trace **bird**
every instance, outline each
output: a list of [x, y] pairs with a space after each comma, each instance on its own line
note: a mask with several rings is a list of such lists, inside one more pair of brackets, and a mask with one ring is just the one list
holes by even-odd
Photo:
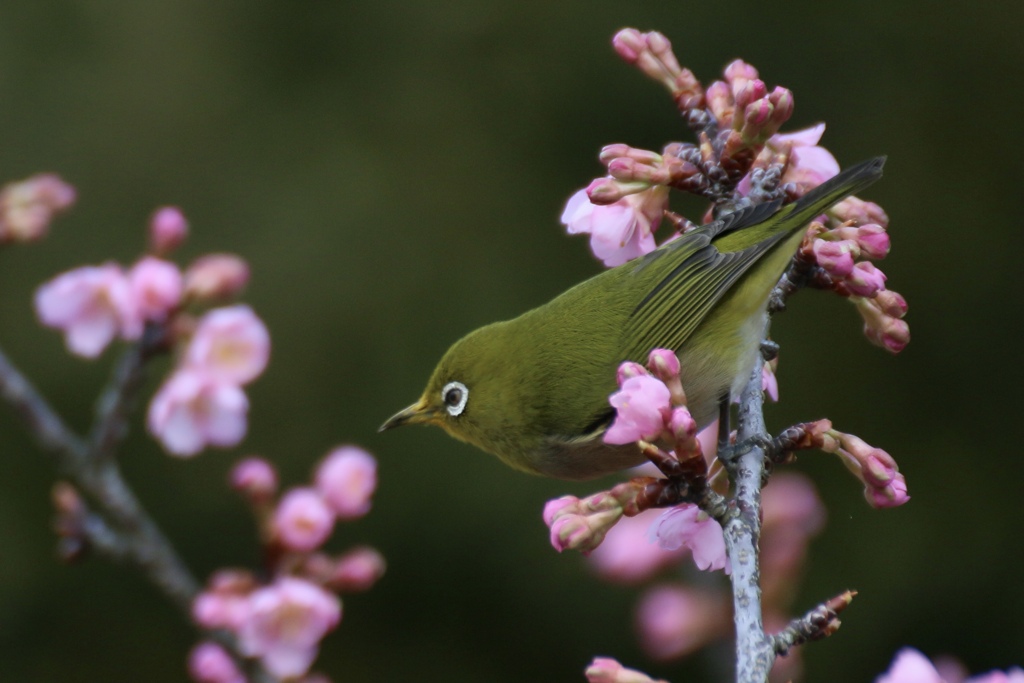
[[413, 424], [438, 425], [450, 435], [490, 453], [517, 470], [565, 480], [588, 480], [640, 464], [647, 460], [637, 444], [611, 445], [601, 439], [616, 414], [607, 399], [616, 389], [616, 369], [623, 361], [644, 359], [654, 347], [675, 350], [680, 362], [680, 377], [690, 413], [700, 429], [708, 425], [740, 390], [754, 368], [766, 326], [768, 299], [803, 240], [806, 225], [840, 201], [879, 180], [886, 157], [878, 157], [850, 167], [786, 205], [779, 200], [749, 206], [687, 232], [648, 253], [577, 284], [554, 299], [515, 318], [483, 326], [456, 341], [441, 358], [418, 401], [389, 418], [378, 431]]

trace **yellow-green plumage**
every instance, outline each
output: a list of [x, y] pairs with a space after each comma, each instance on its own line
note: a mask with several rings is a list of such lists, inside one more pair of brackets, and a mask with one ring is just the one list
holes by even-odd
[[[517, 469], [565, 479], [587, 479], [641, 463], [644, 459], [635, 445], [611, 446], [600, 438], [614, 415], [607, 398], [615, 389], [616, 367], [625, 360], [644, 361], [652, 348], [675, 349], [681, 362], [681, 379], [693, 417], [701, 428], [715, 419], [720, 401], [734, 394], [750, 373], [761, 341], [768, 297], [800, 244], [807, 223], [840, 200], [880, 178], [884, 157], [852, 167], [790, 205], [760, 204], [690, 232], [648, 254], [586, 280], [551, 301], [516, 318], [479, 328], [454, 344], [438, 364], [419, 402], [389, 420], [381, 429], [416, 422], [436, 423], [454, 436], [490, 452]], [[454, 381], [463, 384], [469, 393], [460, 414], [450, 414], [442, 391]]]

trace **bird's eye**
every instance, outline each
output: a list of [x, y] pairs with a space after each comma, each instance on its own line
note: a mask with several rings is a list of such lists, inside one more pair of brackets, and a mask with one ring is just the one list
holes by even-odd
[[468, 400], [469, 392], [465, 385], [460, 382], [454, 381], [445, 385], [442, 391], [442, 399], [446, 406], [447, 412], [452, 416], [457, 416], [462, 413]]

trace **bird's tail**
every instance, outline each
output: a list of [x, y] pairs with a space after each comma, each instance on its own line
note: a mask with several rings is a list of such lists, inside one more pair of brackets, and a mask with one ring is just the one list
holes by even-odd
[[778, 215], [793, 225], [804, 225], [840, 201], [863, 190], [878, 180], [881, 176], [886, 157], [880, 156], [859, 163], [842, 171], [838, 174], [814, 188], [795, 202], [782, 209]]

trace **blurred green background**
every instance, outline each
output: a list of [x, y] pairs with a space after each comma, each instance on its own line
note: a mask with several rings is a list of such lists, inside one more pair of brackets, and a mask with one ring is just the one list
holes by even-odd
[[[254, 2], [13, 0], [0, 4], [0, 179], [12, 181], [43, 170], [59, 172], [79, 189], [80, 202], [43, 244], [0, 252], [0, 344], [77, 427], [83, 429], [114, 354], [90, 364], [66, 355], [59, 336], [34, 322], [32, 290], [62, 269], [112, 258], [129, 263], [142, 249], [146, 220], [156, 205], [179, 204], [193, 223], [183, 260], [211, 250], [235, 251], [251, 261], [254, 277], [247, 299], [270, 326], [275, 349], [268, 373], [251, 387], [252, 430], [241, 448], [184, 461], [169, 458], [138, 429], [123, 452], [125, 474], [198, 575], [255, 560], [256, 548], [244, 505], [223, 483], [232, 461], [255, 452], [279, 462], [286, 484], [300, 483], [331, 445], [356, 441], [380, 460], [380, 490], [370, 517], [339, 529], [334, 546], [371, 542], [388, 557], [389, 573], [372, 592], [346, 599], [344, 623], [326, 642], [318, 667], [338, 681], [577, 681], [592, 655], [609, 655], [674, 681], [723, 680], [706, 657], [672, 665], [650, 663], [636, 644], [631, 609], [638, 591], [597, 581], [578, 555], [553, 553], [539, 515], [544, 500], [566, 492], [588, 494], [608, 482], [569, 485], [521, 475], [432, 429], [376, 434], [383, 419], [415, 398], [438, 357], [455, 338], [484, 323], [513, 316], [599, 270], [582, 239], [564, 237], [557, 220], [566, 197], [600, 173], [597, 150], [614, 141], [650, 148], [689, 136], [663, 91], [614, 57], [609, 38], [621, 26], [659, 29], [672, 39], [679, 59], [708, 84], [736, 56], [755, 64], [767, 82], [792, 88], [798, 105], [789, 129], [825, 120], [825, 142], [843, 165], [886, 152], [886, 178], [867, 195], [889, 211], [894, 250], [882, 267], [909, 303], [914, 342], [895, 358], [864, 341], [856, 312], [838, 297], [802, 293], [774, 326], [782, 351], [782, 403], [768, 410], [771, 427], [824, 416], [897, 456], [914, 499], [902, 509], [880, 512], [865, 506], [858, 485], [834, 460], [810, 453], [796, 465], [819, 484], [830, 511], [829, 527], [815, 543], [799, 609], [848, 587], [861, 592], [837, 636], [806, 649], [808, 681], [870, 681], [906, 643], [931, 654], [957, 653], [974, 672], [1024, 663], [1024, 552], [1020, 489], [1024, 467], [1013, 425], [1021, 407], [1021, 231], [1016, 204], [1021, 185], [1022, 4], [966, 2], [647, 3], [502, 1]], [[54, 561], [48, 496], [55, 474], [6, 407], [0, 405], [0, 679], [14, 681], [181, 681], [193, 631], [137, 572], [96, 558], [70, 569]]]

